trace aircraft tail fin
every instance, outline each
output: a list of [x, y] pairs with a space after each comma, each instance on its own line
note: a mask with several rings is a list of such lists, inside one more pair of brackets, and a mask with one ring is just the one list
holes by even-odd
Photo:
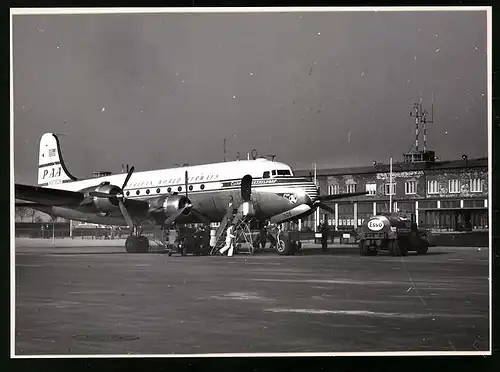
[[49, 186], [69, 182], [76, 181], [77, 179], [69, 173], [65, 165], [62, 157], [59, 139], [56, 134], [50, 133], [44, 133], [40, 140], [39, 155], [38, 178], [38, 185], [43, 186]]

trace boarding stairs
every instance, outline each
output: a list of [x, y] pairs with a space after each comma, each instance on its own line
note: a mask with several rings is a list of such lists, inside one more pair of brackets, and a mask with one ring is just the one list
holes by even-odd
[[[240, 253], [246, 253], [252, 255], [254, 254], [254, 249], [253, 244], [252, 233], [250, 229], [251, 213], [246, 213], [245, 208], [232, 209], [234, 208], [229, 207], [222, 221], [215, 238], [215, 244], [210, 251], [210, 255], [216, 255], [221, 248], [225, 245], [227, 230], [232, 223], [234, 226], [233, 235], [235, 235], [234, 241], [235, 245], [234, 251]], [[240, 241], [242, 237], [248, 246], [248, 250], [246, 252], [241, 250], [241, 246]]]

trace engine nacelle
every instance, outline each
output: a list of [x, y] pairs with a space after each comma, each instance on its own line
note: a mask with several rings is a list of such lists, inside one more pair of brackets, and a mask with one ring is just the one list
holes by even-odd
[[111, 197], [121, 192], [121, 190], [118, 186], [107, 183], [103, 183], [95, 188], [91, 188], [87, 191], [95, 191], [107, 194], [111, 196], [110, 198], [98, 197], [93, 197], [93, 202], [96, 207], [100, 212], [105, 213], [114, 212], [120, 209], [119, 208], [118, 199]]
[[[166, 216], [170, 216], [177, 212], [181, 209], [187, 205], [192, 203], [190, 201], [187, 197], [178, 195], [171, 195], [173, 196], [168, 196], [164, 199], [162, 204], [163, 212]], [[185, 209], [183, 213], [185, 215], [189, 215], [191, 211], [191, 207]]]
[[[167, 218], [172, 215], [176, 213], [187, 205], [192, 203], [187, 197], [179, 195], [168, 195], [159, 197], [149, 200], [150, 212], [157, 216], [159, 219]], [[183, 215], [187, 215], [191, 212], [191, 208], [186, 208], [183, 213]]]

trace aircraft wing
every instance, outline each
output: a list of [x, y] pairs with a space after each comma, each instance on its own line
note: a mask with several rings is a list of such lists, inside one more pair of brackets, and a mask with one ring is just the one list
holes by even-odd
[[48, 206], [79, 206], [85, 199], [84, 193], [76, 191], [71, 191], [48, 188], [21, 184], [15, 184], [15, 198], [25, 201]]
[[[86, 192], [78, 191], [72, 191], [49, 188], [29, 185], [15, 184], [15, 190], [16, 206], [34, 207], [38, 206], [53, 207], [78, 208], [93, 203], [93, 197]], [[127, 214], [132, 218], [143, 218], [147, 216], [150, 206], [148, 202], [140, 200], [134, 200], [128, 199], [124, 201], [124, 205], [127, 210]], [[23, 201], [18, 202], [17, 200]]]

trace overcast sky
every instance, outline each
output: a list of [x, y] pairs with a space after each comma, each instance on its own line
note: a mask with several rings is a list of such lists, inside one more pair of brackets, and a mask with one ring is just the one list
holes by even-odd
[[194, 164], [221, 161], [223, 157], [223, 138], [227, 137], [228, 158], [234, 159], [238, 151], [245, 154], [255, 148], [260, 155], [273, 154], [296, 169], [309, 168], [314, 161], [320, 166], [346, 166], [369, 165], [374, 161], [401, 160], [414, 141], [414, 122], [409, 115], [413, 103], [422, 96], [425, 108], [429, 108], [434, 93], [435, 122], [427, 127], [428, 147], [443, 159], [457, 159], [465, 152], [470, 158], [487, 156], [487, 95], [486, 12], [339, 12], [317, 13], [72, 15], [13, 16], [15, 164], [16, 182], [36, 183], [39, 139], [44, 132], [62, 133], [61, 144], [66, 164], [75, 176], [87, 177], [95, 170], [121, 171], [121, 163], [133, 164], [139, 170], [169, 167], [176, 163]]

